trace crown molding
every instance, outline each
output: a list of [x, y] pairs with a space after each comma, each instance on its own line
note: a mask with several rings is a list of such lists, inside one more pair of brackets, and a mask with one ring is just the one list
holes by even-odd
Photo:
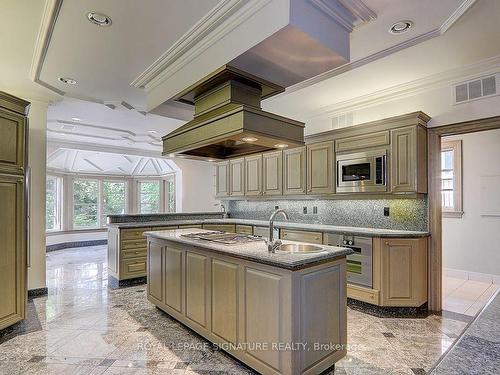
[[[377, 18], [377, 14], [371, 9], [361, 0], [337, 0], [346, 8], [357, 18], [364, 23], [369, 22], [372, 20]], [[354, 25], [358, 27], [358, 24]]]
[[325, 106], [313, 111], [303, 114], [303, 118], [307, 120], [322, 117], [333, 117], [345, 113], [359, 110], [371, 107], [388, 102], [409, 97], [434, 89], [463, 81], [465, 77], [472, 79], [476, 77], [500, 72], [500, 54], [499, 55], [471, 64], [439, 73], [409, 82], [350, 99]]
[[180, 69], [196, 58], [203, 52], [211, 46], [229, 34], [232, 30], [273, 0], [223, 0], [189, 30], [157, 60], [135, 79], [131, 82], [131, 86], [149, 91], [165, 81]]
[[337, 23], [338, 23], [350, 32], [354, 31], [354, 28], [362, 24], [377, 18], [376, 13], [364, 4], [362, 0], [352, 0], [348, 1], [342, 0], [309, 0], [313, 5]]
[[277, 99], [282, 96], [302, 89], [352, 70], [388, 56], [405, 49], [414, 46], [423, 42], [442, 35], [446, 32], [479, 0], [463, 0], [459, 7], [449, 16], [442, 25], [437, 28], [398, 44], [372, 54], [355, 61], [342, 65], [336, 68], [289, 87], [284, 92], [273, 97]]

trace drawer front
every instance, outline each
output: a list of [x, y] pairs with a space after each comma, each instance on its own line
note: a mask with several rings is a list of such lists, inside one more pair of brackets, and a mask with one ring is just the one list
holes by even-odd
[[131, 249], [142, 248], [146, 248], [147, 244], [147, 240], [145, 238], [141, 239], [125, 240], [121, 241], [121, 250]]
[[140, 257], [146, 257], [147, 253], [147, 249], [145, 248], [139, 248], [135, 249], [123, 250], [121, 252], [121, 259], [126, 259]]
[[308, 243], [323, 244], [323, 233], [321, 232], [296, 231], [287, 230], [281, 230], [281, 239], [292, 241], [304, 242]]
[[381, 304], [380, 303], [379, 296], [380, 292], [377, 290], [362, 287], [357, 285], [347, 284], [347, 297], [361, 301], [377, 305]]
[[121, 262], [121, 270], [120, 279], [146, 276], [146, 265], [147, 263], [145, 255], [144, 257], [141, 257], [123, 260]]
[[236, 225], [236, 233], [242, 234], [246, 234], [251, 235], [253, 234], [253, 228], [252, 226], [242, 225]]
[[203, 229], [211, 230], [216, 231], [222, 231], [234, 233], [235, 231], [235, 225], [227, 224], [216, 225], [208, 224], [203, 224]]
[[122, 229], [120, 234], [121, 240], [140, 239], [144, 239], [143, 233], [146, 231], [150, 231], [152, 229], [148, 227], [148, 228], [125, 229]]
[[162, 226], [160, 227], [152, 227], [151, 231], [171, 230], [176, 229], [179, 227], [177, 226]]
[[197, 224], [189, 225], [191, 224], [188, 224], [184, 225], [179, 225], [179, 229], [194, 228], [202, 228], [202, 225], [201, 224]]

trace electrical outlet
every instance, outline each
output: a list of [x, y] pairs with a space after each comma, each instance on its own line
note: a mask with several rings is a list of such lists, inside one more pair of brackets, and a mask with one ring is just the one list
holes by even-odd
[[318, 214], [318, 207], [317, 206], [313, 206], [313, 214]]
[[279, 209], [279, 206], [277, 205], [273, 208], [275, 208], [275, 210]]
[[384, 216], [390, 216], [390, 212], [389, 207], [384, 207]]
[[303, 209], [303, 214], [307, 214], [308, 211], [306, 206], [304, 206]]

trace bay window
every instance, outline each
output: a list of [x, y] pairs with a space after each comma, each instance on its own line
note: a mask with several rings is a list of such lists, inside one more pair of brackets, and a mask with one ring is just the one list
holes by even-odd
[[139, 213], [149, 214], [156, 213], [160, 213], [160, 180], [149, 180], [144, 181], [138, 181], [138, 205]]
[[126, 209], [126, 183], [123, 181], [102, 181], [102, 199], [101, 222], [101, 226], [106, 226], [107, 220], [107, 215], [111, 215], [124, 214]]
[[62, 177], [52, 176], [48, 175], [46, 181], [46, 231], [57, 231], [62, 229], [61, 221], [62, 221]]
[[99, 209], [99, 181], [91, 179], [75, 179], [73, 183], [73, 228], [77, 229], [86, 228], [95, 228], [99, 226], [99, 217], [98, 213]]

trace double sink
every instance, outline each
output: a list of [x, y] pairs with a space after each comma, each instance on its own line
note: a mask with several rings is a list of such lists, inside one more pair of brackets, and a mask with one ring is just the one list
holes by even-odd
[[[264, 241], [263, 237], [243, 234], [227, 233], [220, 231], [213, 231], [209, 232], [202, 232], [185, 234], [181, 235], [183, 237], [200, 240], [208, 241], [225, 245], [233, 245]], [[323, 247], [310, 244], [305, 244], [288, 243], [279, 245], [276, 249], [277, 252], [284, 253], [296, 254], [317, 253], [325, 251]]]

